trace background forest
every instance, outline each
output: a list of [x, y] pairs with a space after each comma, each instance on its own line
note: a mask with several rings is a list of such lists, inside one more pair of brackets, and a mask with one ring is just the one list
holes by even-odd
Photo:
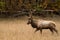
[[[35, 15], [41, 16], [41, 15], [45, 17], [46, 16], [49, 16], [60, 15], [60, 0], [0, 0], [0, 14], [1, 18], [2, 16], [6, 17], [10, 17], [13, 16], [14, 17], [24, 15], [29, 15], [29, 13], [30, 9], [35, 10], [37, 10], [32, 14]], [[45, 15], [45, 14], [46, 14], [47, 15]]]

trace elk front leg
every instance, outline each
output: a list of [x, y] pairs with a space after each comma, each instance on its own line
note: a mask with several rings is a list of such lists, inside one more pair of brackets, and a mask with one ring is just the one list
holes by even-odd
[[36, 29], [35, 32], [36, 32], [40, 29]]
[[40, 28], [36, 28], [35, 32], [37, 32], [39, 29]]

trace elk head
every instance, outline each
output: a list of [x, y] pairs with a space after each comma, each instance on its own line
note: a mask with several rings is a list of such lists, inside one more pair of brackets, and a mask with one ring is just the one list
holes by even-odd
[[33, 20], [32, 16], [32, 12], [31, 9], [29, 15], [27, 24], [31, 24], [32, 20]]
[[28, 17], [28, 21], [27, 24], [31, 24], [31, 20], [33, 19], [29, 18]]

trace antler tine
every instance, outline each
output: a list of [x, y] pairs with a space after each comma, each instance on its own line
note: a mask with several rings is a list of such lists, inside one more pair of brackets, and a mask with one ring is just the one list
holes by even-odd
[[34, 10], [30, 9], [29, 17], [32, 18], [33, 18], [32, 13], [36, 11], [37, 10]]
[[30, 9], [29, 17], [32, 18], [32, 10]]

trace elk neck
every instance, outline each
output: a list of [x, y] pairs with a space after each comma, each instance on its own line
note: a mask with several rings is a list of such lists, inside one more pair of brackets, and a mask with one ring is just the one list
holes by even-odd
[[31, 25], [33, 28], [37, 28], [37, 26], [35, 22], [35, 20], [31, 19]]

